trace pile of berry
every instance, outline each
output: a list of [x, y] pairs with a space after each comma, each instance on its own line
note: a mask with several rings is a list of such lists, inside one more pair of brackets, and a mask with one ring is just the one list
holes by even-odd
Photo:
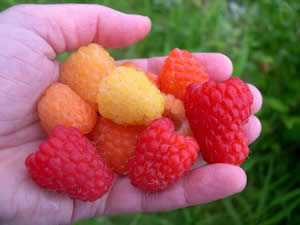
[[238, 165], [242, 163], [249, 153], [248, 142], [244, 129], [249, 117], [253, 98], [247, 85], [237, 78], [232, 78], [220, 84], [209, 80], [209, 75], [195, 56], [185, 50], [173, 49], [167, 58], [159, 75], [146, 72], [129, 61], [118, 66], [108, 52], [99, 45], [93, 44], [81, 48], [62, 63], [59, 81], [50, 86], [38, 102], [37, 109], [41, 125], [49, 135], [48, 140], [41, 144], [37, 152], [30, 154], [26, 160], [26, 165], [33, 180], [43, 188], [67, 194], [71, 198], [86, 201], [93, 201], [104, 195], [110, 188], [114, 179], [114, 172], [120, 176], [128, 175], [133, 185], [145, 191], [155, 192], [164, 190], [187, 172], [197, 160], [200, 150], [204, 160], [208, 163], [228, 163]]

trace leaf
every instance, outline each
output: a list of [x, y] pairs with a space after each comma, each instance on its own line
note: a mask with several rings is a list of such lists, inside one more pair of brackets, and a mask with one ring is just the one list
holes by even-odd
[[225, 208], [228, 213], [233, 220], [234, 224], [237, 225], [241, 225], [242, 223], [241, 219], [239, 215], [239, 214], [234, 207], [233, 208], [232, 201], [229, 199], [225, 199], [224, 198], [223, 203], [225, 206]]
[[242, 47], [239, 54], [237, 62], [234, 65], [234, 74], [238, 76], [242, 76], [245, 69], [248, 58], [249, 50], [249, 42], [248, 37], [249, 36], [245, 35], [243, 40], [242, 43]]
[[273, 161], [271, 161], [269, 165], [268, 171], [266, 175], [265, 180], [261, 193], [259, 195], [259, 200], [256, 212], [255, 214], [256, 218], [260, 218], [260, 217], [263, 213], [265, 205], [266, 202], [269, 194], [270, 193], [268, 187], [270, 183], [273, 173]]
[[287, 129], [292, 129], [293, 127], [298, 125], [299, 127], [300, 123], [300, 116], [291, 116], [285, 115], [283, 116], [282, 117], [283, 121]]
[[264, 105], [265, 105], [278, 112], [283, 113], [287, 113], [289, 110], [288, 106], [287, 106], [282, 102], [278, 99], [271, 97], [266, 97], [265, 95], [264, 100]]
[[277, 213], [274, 216], [273, 212], [271, 217], [269, 218], [271, 219], [266, 220], [260, 224], [258, 225], [275, 225], [279, 224], [279, 222], [295, 209], [300, 207], [300, 198], [296, 199], [287, 206]]

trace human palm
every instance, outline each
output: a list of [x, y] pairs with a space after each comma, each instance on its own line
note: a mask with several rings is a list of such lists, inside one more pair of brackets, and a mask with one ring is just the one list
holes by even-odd
[[[56, 55], [68, 51], [74, 50], [81, 46], [94, 42], [98, 43], [107, 48], [118, 48], [127, 46], [143, 38], [149, 32], [151, 24], [148, 18], [140, 16], [124, 14], [105, 7], [92, 5], [59, 5], [45, 6], [24, 5], [12, 8], [0, 13], [0, 178], [1, 182], [0, 195], [0, 222], [7, 224], [34, 224], [45, 225], [68, 224], [79, 219], [100, 215], [146, 211], [168, 210], [213, 201], [233, 194], [242, 191], [246, 184], [246, 176], [241, 168], [233, 165], [220, 164], [204, 165], [199, 161], [202, 166], [195, 168], [164, 192], [157, 194], [146, 194], [133, 187], [127, 178], [117, 178], [108, 194], [93, 203], [87, 203], [76, 200], [72, 200], [65, 196], [39, 188], [30, 178], [24, 165], [24, 160], [28, 154], [37, 150], [39, 145], [46, 137], [40, 126], [36, 110], [36, 102], [47, 87], [59, 77], [59, 63], [56, 59]], [[213, 79], [218, 80], [225, 80], [231, 75], [232, 65], [228, 58], [220, 54], [208, 53], [196, 54], [205, 66]], [[150, 59], [138, 59], [134, 61], [146, 70], [157, 73], [162, 66], [163, 58], [152, 58]], [[253, 115], [245, 128], [251, 142], [259, 136], [261, 128], [260, 121]], [[253, 114], [259, 110], [262, 100], [261, 95], [255, 87], [249, 86], [255, 99], [252, 108]]]

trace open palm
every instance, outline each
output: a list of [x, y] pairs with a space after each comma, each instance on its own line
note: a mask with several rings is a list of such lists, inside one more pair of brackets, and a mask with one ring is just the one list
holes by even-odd
[[[140, 16], [124, 14], [102, 6], [90, 5], [59, 5], [45, 6], [23, 5], [12, 8], [0, 13], [0, 179], [1, 183], [0, 192], [0, 222], [7, 224], [34, 224], [45, 225], [68, 224], [79, 219], [100, 215], [146, 211], [168, 210], [211, 201], [242, 191], [246, 184], [246, 176], [242, 169], [235, 166], [223, 164], [214, 164], [195, 168], [166, 191], [159, 194], [147, 194], [140, 191], [131, 185], [128, 178], [118, 178], [108, 194], [95, 202], [91, 203], [70, 200], [68, 197], [41, 189], [29, 177], [24, 165], [24, 160], [29, 153], [37, 150], [39, 145], [46, 137], [40, 126], [36, 111], [36, 102], [47, 87], [59, 77], [59, 63], [56, 59], [56, 54], [77, 49], [81, 46], [94, 42], [98, 43], [107, 48], [118, 48], [127, 46], [143, 38], [150, 31], [151, 23], [148, 18]], [[220, 54], [209, 53], [196, 54], [207, 68], [213, 80], [226, 80], [231, 75], [232, 65], [228, 58]], [[134, 61], [146, 70], [157, 73], [162, 66], [163, 58], [152, 58], [150, 59], [138, 59]], [[251, 141], [255, 140], [260, 133], [261, 127], [259, 120], [253, 115], [246, 127], [247, 133]], [[253, 113], [259, 110], [262, 100], [261, 95], [255, 87], [249, 86], [254, 96]]]

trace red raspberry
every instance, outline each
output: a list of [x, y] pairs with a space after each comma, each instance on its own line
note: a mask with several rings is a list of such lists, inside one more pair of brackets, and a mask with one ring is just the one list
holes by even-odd
[[209, 163], [227, 163], [239, 165], [245, 160], [249, 152], [248, 145], [248, 141], [244, 130], [244, 126], [248, 119], [251, 113], [250, 108], [254, 99], [247, 85], [237, 77], [231, 78], [223, 83], [215, 83], [214, 81], [210, 81], [204, 84], [195, 83], [190, 85], [187, 89], [184, 103], [187, 117], [194, 135], [198, 141], [204, 159]]
[[47, 189], [66, 194], [73, 199], [79, 199], [85, 201], [93, 201], [104, 195], [109, 189], [113, 181], [114, 175], [104, 160], [98, 155], [94, 146], [90, 143], [86, 137], [82, 136], [79, 131], [74, 128], [67, 128], [62, 126], [58, 126], [53, 129], [47, 141], [41, 144], [38, 152], [30, 154], [27, 158], [25, 163], [33, 180], [40, 186]]
[[146, 191], [161, 191], [165, 189], [185, 173], [194, 163], [197, 159], [199, 150], [199, 147], [195, 139], [191, 137], [185, 137], [180, 134], [174, 133], [175, 128], [171, 120], [166, 118], [162, 118], [152, 122], [150, 126], [144, 131], [138, 139], [135, 156], [129, 160], [128, 166], [129, 170], [129, 176], [132, 184]]
[[183, 100], [185, 94], [186, 88], [190, 83], [197, 82], [203, 83], [208, 81], [209, 77], [204, 68], [201, 64], [198, 59], [186, 50], [181, 50], [176, 48], [172, 50], [167, 58], [159, 75], [159, 82], [160, 90], [166, 93], [172, 94], [177, 98]]
[[93, 131], [89, 134], [90, 138], [95, 144], [96, 148], [99, 153], [112, 168], [114, 171], [120, 175], [126, 175], [128, 171], [127, 165], [129, 158], [133, 156], [136, 148], [136, 142], [138, 137], [142, 132], [145, 128], [145, 126], [125, 126], [117, 124], [109, 120], [99, 117], [96, 125]]

